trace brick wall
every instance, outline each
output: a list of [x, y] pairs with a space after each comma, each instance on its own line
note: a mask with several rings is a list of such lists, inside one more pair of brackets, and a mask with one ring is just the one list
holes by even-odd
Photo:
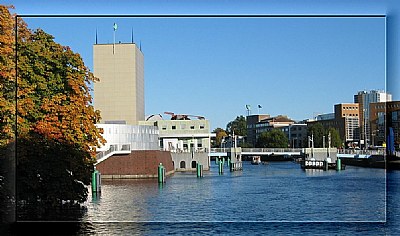
[[167, 175], [174, 172], [173, 166], [172, 159], [170, 152], [165, 151], [151, 150], [138, 150], [134, 151], [127, 155], [114, 155], [96, 165], [96, 169], [101, 173], [102, 177], [107, 178], [146, 178], [157, 177], [158, 171], [158, 166], [161, 162], [166, 169]]

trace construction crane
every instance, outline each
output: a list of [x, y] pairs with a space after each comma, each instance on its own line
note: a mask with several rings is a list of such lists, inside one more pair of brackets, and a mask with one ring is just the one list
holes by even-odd
[[195, 117], [199, 119], [199, 120], [203, 120], [206, 118], [202, 116], [191, 115], [185, 114], [176, 114], [172, 112], [164, 112], [164, 114], [172, 115], [171, 116], [171, 120], [190, 120], [189, 116], [190, 117]]

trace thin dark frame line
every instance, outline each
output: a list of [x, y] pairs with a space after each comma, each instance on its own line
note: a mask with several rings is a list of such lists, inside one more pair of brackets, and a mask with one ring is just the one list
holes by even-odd
[[[60, 14], [49, 15], [43, 14], [16, 14], [15, 17], [15, 161], [15, 179], [14, 177], [15, 185], [14, 187], [15, 191], [15, 201], [14, 205], [15, 209], [15, 221], [18, 222], [17, 205], [18, 200], [17, 197], [17, 165], [17, 145], [18, 129], [17, 131], [18, 123], [18, 80], [17, 82], [18, 74], [18, 69], [17, 65], [18, 59], [17, 49], [18, 43], [18, 17], [33, 18], [384, 18], [388, 19], [386, 14], [317, 14], [292, 14], [290, 15], [284, 14], [224, 14], [220, 15], [216, 14], [176, 14], [178, 15], [170, 14], [126, 14], [128, 15], [120, 14], [115, 15], [103, 14], [85, 14], [81, 15], [77, 14], [64, 15]], [[387, 203], [388, 199], [387, 192], [387, 172], [385, 172], [385, 221], [310, 221], [310, 223], [333, 223], [337, 222], [344, 223], [358, 223], [362, 222], [375, 223], [383, 223], [387, 222]], [[385, 40], [385, 73], [387, 73], [387, 38]], [[387, 37], [387, 24], [385, 20], [385, 36]], [[298, 221], [288, 221], [288, 223], [295, 223]], [[385, 74], [385, 81], [387, 81], [387, 74]], [[28, 221], [18, 221], [21, 222], [30, 222]], [[80, 221], [70, 221], [73, 222], [82, 222]], [[242, 223], [247, 221], [238, 221]], [[257, 222], [265, 222], [263, 221], [254, 221]], [[157, 223], [161, 221], [153, 221]], [[200, 221], [192, 221], [196, 223]], [[214, 221], [218, 223], [222, 221]]]
[[325, 17], [340, 18], [347, 17], [354, 18], [387, 17], [386, 14], [334, 14], [301, 14], [297, 15], [275, 14], [277, 15], [271, 14], [216, 14], [124, 14], [118, 14], [114, 15], [104, 14], [72, 14], [68, 15], [56, 14], [48, 14], [50, 15], [42, 14], [20, 14], [15, 17], [33, 17], [54, 18], [75, 17], [79, 18], [88, 17], [102, 17], [107, 18], [130, 17], [137, 17], [154, 18], [158, 17], [167, 18], [190, 18], [194, 17], [209, 18], [222, 17], [245, 18], [257, 18], [261, 17], [272, 18], [305, 18], [303, 17], [318, 18]]

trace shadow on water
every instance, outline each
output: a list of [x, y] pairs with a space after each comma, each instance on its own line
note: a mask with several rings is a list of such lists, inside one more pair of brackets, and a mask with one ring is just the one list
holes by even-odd
[[313, 234], [322, 235], [348, 235], [351, 231], [351, 235], [394, 235], [387, 231], [386, 223], [350, 222], [352, 223], [320, 222], [305, 222], [307, 223], [291, 222], [181, 222], [177, 223], [155, 222], [71, 222], [20, 222], [11, 226], [10, 233], [20, 235], [27, 235], [25, 230], [29, 229], [29, 235], [99, 235], [162, 235], [166, 234], [179, 235], [184, 235], [189, 234], [194, 235], [263, 235], [298, 235], [303, 234], [308, 235]]

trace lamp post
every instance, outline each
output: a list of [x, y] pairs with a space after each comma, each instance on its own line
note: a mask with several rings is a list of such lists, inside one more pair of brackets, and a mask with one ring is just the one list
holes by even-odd
[[367, 148], [367, 124], [366, 113], [367, 109], [363, 109], [364, 117], [363, 116], [364, 120], [363, 118], [364, 122], [364, 128], [363, 126], [364, 130], [364, 150], [368, 149]]

